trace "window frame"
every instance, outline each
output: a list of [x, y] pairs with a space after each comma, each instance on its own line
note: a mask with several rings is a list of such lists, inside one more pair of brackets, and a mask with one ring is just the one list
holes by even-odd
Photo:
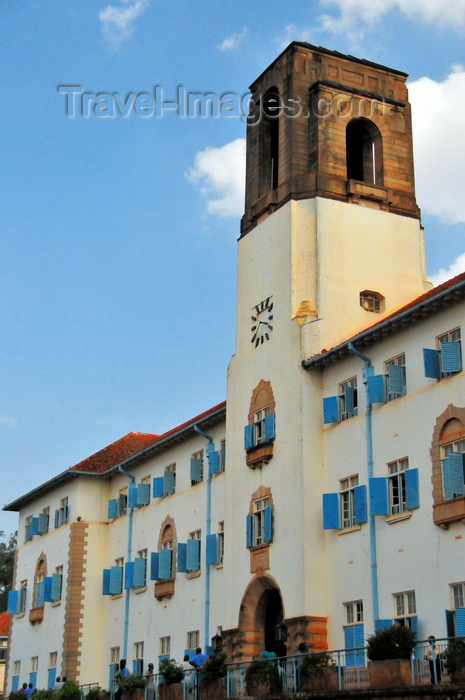
[[170, 655], [171, 638], [169, 634], [165, 636], [159, 637], [159, 656]]
[[186, 648], [189, 649], [197, 649], [199, 646], [199, 641], [200, 637], [199, 630], [193, 630], [195, 631], [191, 631], [187, 632], [187, 644]]
[[[386, 394], [386, 402], [391, 402], [406, 395], [407, 391], [406, 380], [406, 362], [405, 353], [400, 353], [384, 362], [384, 370], [386, 381], [385, 396]], [[394, 392], [389, 392], [389, 366], [392, 365], [402, 368], [403, 380], [403, 388], [402, 393]]]
[[[358, 415], [358, 400], [357, 375], [348, 379], [338, 384], [338, 414], [339, 422], [343, 422]], [[345, 386], [353, 390], [353, 413], [346, 410], [346, 405]]]
[[[393, 605], [394, 609], [393, 624], [399, 626], [406, 626], [412, 629], [412, 619], [417, 617], [416, 600], [416, 595], [415, 590], [409, 590], [392, 594], [393, 598]], [[402, 600], [401, 605], [399, 605], [400, 600]], [[413, 607], [412, 604], [412, 596], [413, 598]]]
[[270, 495], [265, 495], [253, 501], [252, 520], [252, 547], [257, 547], [265, 544], [265, 509], [271, 506]]
[[[461, 328], [462, 327], [458, 326], [440, 335], [436, 336], [435, 341], [436, 350], [441, 351], [441, 342], [459, 342], [461, 348]], [[440, 367], [440, 380], [458, 374], [461, 370], [454, 371], [448, 372], [443, 372]], [[462, 368], [463, 366], [463, 360], [462, 362]]]
[[363, 623], [364, 621], [363, 598], [358, 600], [350, 601], [343, 603], [344, 609], [344, 626], [359, 624]]
[[[458, 608], [465, 608], [465, 582], [458, 582], [449, 584], [451, 598], [452, 610], [456, 610]], [[457, 597], [454, 591], [454, 588], [457, 588], [460, 587], [461, 591], [460, 595], [461, 605], [457, 605]]]
[[198, 480], [191, 479], [191, 487], [199, 483], [203, 482], [204, 478], [204, 450], [202, 449], [191, 454], [191, 459], [195, 459], [200, 461], [201, 465], [200, 470], [200, 479]]
[[[356, 523], [355, 503], [355, 487], [359, 485], [359, 475], [355, 474], [339, 480], [340, 487], [339, 492], [339, 529], [344, 530], [360, 526]], [[348, 511], [349, 518], [344, 517], [344, 511]], [[343, 486], [344, 482], [347, 482], [347, 486]]]
[[[409, 470], [409, 461], [407, 456], [387, 464], [387, 468], [388, 472], [387, 477], [389, 497], [389, 512], [388, 517], [394, 515], [399, 515], [410, 511], [406, 504], [407, 494], [406, 487], [405, 472]], [[390, 470], [396, 467], [396, 471]], [[400, 468], [404, 465], [407, 465], [403, 468]]]
[[189, 533], [188, 540], [194, 540], [199, 542], [198, 555], [198, 568], [194, 569], [190, 569], [187, 574], [187, 576], [198, 573], [201, 569], [202, 542], [201, 537], [201, 529], [198, 529]]
[[223, 565], [224, 561], [224, 521], [218, 521], [217, 545], [217, 566]]

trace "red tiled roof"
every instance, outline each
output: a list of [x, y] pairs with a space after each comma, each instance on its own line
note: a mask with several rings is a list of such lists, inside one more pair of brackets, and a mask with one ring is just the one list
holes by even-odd
[[94, 473], [102, 473], [158, 441], [160, 435], [135, 432], [131, 432], [87, 458], [70, 468], [75, 471], [82, 471]]
[[8, 636], [9, 624], [10, 616], [7, 612], [4, 612], [0, 613], [0, 637], [4, 637]]
[[113, 443], [70, 468], [70, 470], [77, 471], [82, 471], [92, 473], [102, 473], [126, 460], [158, 442], [163, 440], [180, 431], [185, 428], [198, 422], [226, 406], [226, 400], [217, 405], [179, 425], [161, 435], [131, 432]]

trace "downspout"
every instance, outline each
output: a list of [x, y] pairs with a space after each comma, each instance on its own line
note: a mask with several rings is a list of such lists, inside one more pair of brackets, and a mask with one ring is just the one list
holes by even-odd
[[[373, 476], [373, 448], [372, 425], [372, 405], [369, 400], [368, 381], [368, 377], [373, 376], [374, 372], [370, 359], [362, 353], [349, 341], [347, 348], [365, 362], [365, 366], [363, 372], [363, 382], [366, 388], [366, 435], [367, 457], [368, 485], [368, 502], [370, 498], [370, 480]], [[377, 568], [376, 537], [375, 518], [370, 512], [369, 518], [371, 569], [372, 593], [373, 617], [373, 629], [375, 629], [375, 621], [379, 619], [378, 575]], [[369, 501], [366, 507], [369, 508]]]
[[[205, 617], [204, 624], [205, 628], [204, 633], [204, 652], [205, 654], [208, 646], [209, 648], [210, 602], [210, 566], [206, 563], [205, 564]], [[206, 522], [205, 553], [205, 562], [206, 562], [206, 546], [207, 538], [211, 533], [211, 488], [212, 474], [210, 473], [209, 454], [208, 455], [208, 465], [207, 488]], [[200, 429], [197, 425], [192, 426], [196, 432], [201, 435], [207, 440], [209, 444], [213, 444], [213, 438]]]
[[[124, 626], [123, 657], [121, 658], [127, 659], [128, 643], [129, 616], [130, 600], [130, 589], [126, 589], [125, 609]], [[128, 531], [127, 554], [126, 562], [130, 562], [132, 555], [132, 541], [133, 519], [133, 515], [134, 507], [129, 508], [128, 521]], [[135, 477], [126, 471], [122, 466], [118, 466], [118, 470], [130, 479], [133, 484], [135, 481]]]

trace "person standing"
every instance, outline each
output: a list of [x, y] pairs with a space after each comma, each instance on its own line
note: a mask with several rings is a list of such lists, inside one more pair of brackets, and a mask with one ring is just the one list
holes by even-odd
[[154, 664], [149, 662], [148, 668], [144, 675], [147, 680], [146, 691], [146, 700], [154, 700], [155, 695], [155, 691], [154, 676], [155, 678], [154, 669]]
[[427, 638], [430, 644], [427, 648], [426, 653], [429, 662], [431, 681], [432, 684], [439, 683], [441, 680], [441, 661], [439, 657], [439, 649], [437, 645], [435, 645], [435, 637], [432, 635]]
[[190, 662], [192, 666], [199, 669], [203, 666], [205, 662], [208, 658], [209, 657], [202, 653], [202, 649], [201, 647], [197, 647], [196, 651], [196, 655], [190, 659]]
[[115, 694], [115, 700], [121, 700], [123, 693], [124, 679], [128, 677], [129, 672], [126, 666], [126, 660], [121, 658], [120, 663], [120, 667], [115, 677], [116, 683], [118, 689]]

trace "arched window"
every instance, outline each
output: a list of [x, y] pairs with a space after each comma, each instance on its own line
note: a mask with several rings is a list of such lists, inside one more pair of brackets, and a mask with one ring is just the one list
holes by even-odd
[[348, 124], [346, 130], [346, 146], [347, 178], [352, 179], [379, 186], [383, 186], [382, 140], [380, 131], [373, 122], [364, 118], [354, 118]]
[[465, 462], [465, 430], [461, 421], [456, 418], [452, 418], [446, 422], [441, 432], [439, 441], [441, 453], [442, 481], [444, 500], [448, 500], [465, 494], [464, 466]]
[[281, 110], [282, 103], [277, 88], [271, 88], [264, 96], [260, 106], [260, 116], [261, 120], [260, 129], [260, 178], [261, 190], [264, 191], [278, 188], [279, 166], [279, 117]]

